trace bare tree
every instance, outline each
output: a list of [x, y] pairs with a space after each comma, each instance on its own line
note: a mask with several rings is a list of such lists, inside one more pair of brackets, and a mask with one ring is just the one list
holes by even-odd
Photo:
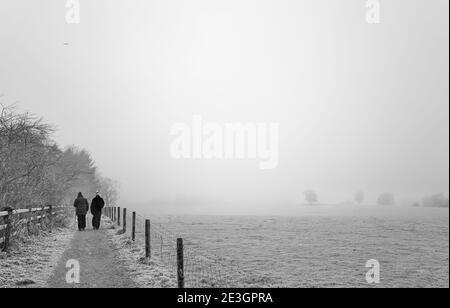
[[361, 205], [364, 202], [365, 198], [364, 192], [361, 190], [360, 190], [356, 192], [354, 198], [357, 203]]
[[308, 190], [304, 192], [305, 200], [311, 205], [312, 205], [318, 202], [318, 196], [316, 192], [312, 190]]
[[93, 195], [100, 182], [93, 160], [87, 151], [71, 147], [65, 150], [61, 150], [52, 139], [53, 128], [40, 118], [28, 113], [17, 113], [14, 107], [0, 105], [0, 207], [7, 207], [20, 208], [36, 206], [41, 206], [45, 204], [59, 204], [72, 199], [78, 191], [83, 191], [87, 196]]
[[395, 198], [394, 194], [388, 192], [384, 192], [386, 193], [383, 193], [378, 197], [377, 202], [379, 205], [386, 206], [390, 206], [395, 205]]
[[14, 207], [19, 206], [32, 194], [39, 199], [34, 193], [41, 188], [42, 178], [45, 174], [46, 169], [55, 163], [55, 152], [56, 148], [51, 144], [49, 136], [53, 131], [52, 127], [44, 123], [42, 119], [28, 113], [20, 114], [15, 113], [13, 107], [6, 107], [2, 105], [0, 112], [0, 201], [3, 205], [7, 204]]
[[119, 196], [119, 183], [116, 181], [106, 177], [100, 177], [100, 191], [104, 199], [107, 206], [113, 206], [117, 205], [118, 200]]
[[432, 207], [449, 208], [449, 199], [445, 197], [445, 195], [441, 193], [439, 193], [423, 199], [423, 206], [428, 207]]

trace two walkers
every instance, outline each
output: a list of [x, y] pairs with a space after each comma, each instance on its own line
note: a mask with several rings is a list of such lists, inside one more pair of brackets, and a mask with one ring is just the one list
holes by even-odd
[[[74, 206], [76, 210], [76, 214], [78, 222], [78, 227], [79, 231], [84, 231], [86, 227], [86, 216], [89, 211], [89, 203], [87, 199], [82, 196], [84, 195], [80, 192], [77, 198], [74, 203]], [[92, 225], [94, 230], [99, 230], [100, 226], [102, 210], [105, 205], [104, 201], [97, 190], [96, 196], [91, 203], [90, 209], [93, 216]]]

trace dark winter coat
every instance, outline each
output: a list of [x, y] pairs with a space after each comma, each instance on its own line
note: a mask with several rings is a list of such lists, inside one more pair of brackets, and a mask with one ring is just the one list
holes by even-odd
[[105, 203], [103, 199], [99, 196], [98, 195], [92, 200], [91, 207], [91, 212], [93, 215], [98, 214], [100, 214], [102, 210], [105, 205]]
[[84, 196], [80, 193], [74, 203], [74, 207], [76, 208], [76, 215], [85, 215], [88, 213], [89, 209], [89, 203], [87, 199], [83, 197]]

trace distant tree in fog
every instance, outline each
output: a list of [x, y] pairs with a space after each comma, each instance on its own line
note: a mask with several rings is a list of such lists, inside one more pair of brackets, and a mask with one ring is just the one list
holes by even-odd
[[100, 177], [100, 190], [99, 188], [100, 193], [104, 199], [106, 204], [106, 206], [116, 206], [117, 204], [118, 199], [119, 195], [119, 183], [116, 181], [106, 177]]
[[365, 196], [363, 191], [361, 190], [360, 190], [356, 192], [354, 197], [355, 201], [359, 204], [362, 204], [364, 202]]
[[391, 206], [395, 204], [395, 197], [392, 193], [386, 192], [384, 193], [383, 193], [378, 197], [377, 202], [379, 205], [386, 206]]
[[305, 200], [311, 205], [318, 202], [318, 196], [316, 192], [312, 190], [308, 190], [304, 192]]
[[424, 198], [423, 201], [423, 205], [426, 207], [432, 207], [449, 208], [449, 199], [444, 196], [445, 195], [440, 193], [429, 197]]

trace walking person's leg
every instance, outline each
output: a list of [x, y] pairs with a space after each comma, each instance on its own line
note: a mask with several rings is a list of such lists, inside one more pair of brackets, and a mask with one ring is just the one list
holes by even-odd
[[96, 221], [96, 225], [97, 229], [100, 229], [101, 219], [101, 212], [97, 214]]
[[100, 220], [101, 222], [102, 214], [100, 213], [95, 213], [94, 218], [92, 220], [92, 224], [93, 224], [95, 229], [98, 230], [100, 229]]
[[77, 215], [78, 229], [80, 231], [82, 231], [83, 227], [83, 215]]
[[81, 218], [81, 227], [82, 231], [84, 231], [86, 227], [86, 215], [82, 215]]
[[100, 229], [101, 223], [101, 219], [102, 215], [101, 211], [98, 215], [97, 220], [97, 228]]

